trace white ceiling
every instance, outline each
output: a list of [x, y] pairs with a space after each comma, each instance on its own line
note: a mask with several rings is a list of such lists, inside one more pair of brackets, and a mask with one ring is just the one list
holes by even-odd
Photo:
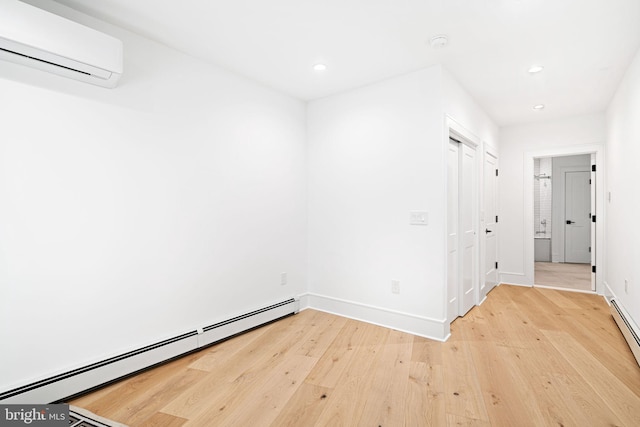
[[[640, 46], [640, 0], [180, 0], [56, 0], [61, 3], [259, 81], [301, 99], [311, 100], [439, 63], [443, 64], [497, 123], [502, 126], [601, 111], [605, 109], [631, 59]], [[450, 40], [448, 48], [433, 50], [427, 41], [436, 34], [447, 34]], [[526, 73], [531, 64], [545, 65], [543, 73], [533, 76]], [[321, 74], [312, 70], [312, 64], [324, 62], [329, 68]], [[543, 111], [533, 111], [532, 106], [541, 103], [547, 105]]]

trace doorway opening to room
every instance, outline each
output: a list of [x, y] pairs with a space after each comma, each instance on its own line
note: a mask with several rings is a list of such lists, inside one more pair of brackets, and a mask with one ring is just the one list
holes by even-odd
[[595, 154], [578, 154], [549, 157], [534, 157], [533, 173], [534, 285], [586, 292], [594, 292], [596, 283], [593, 268], [595, 264], [595, 209], [596, 203]]

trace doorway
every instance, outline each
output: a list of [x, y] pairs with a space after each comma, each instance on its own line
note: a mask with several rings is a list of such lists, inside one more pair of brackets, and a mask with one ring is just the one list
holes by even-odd
[[592, 179], [592, 161], [594, 156], [587, 154], [534, 158], [533, 212], [534, 224], [534, 285], [588, 292], [595, 292], [595, 282], [592, 272], [592, 254], [595, 249], [595, 239], [592, 239], [592, 216], [595, 212], [595, 203], [591, 203], [595, 196], [595, 179]]

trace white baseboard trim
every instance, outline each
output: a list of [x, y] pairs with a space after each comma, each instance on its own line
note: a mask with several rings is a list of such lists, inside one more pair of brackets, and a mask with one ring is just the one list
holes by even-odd
[[594, 295], [598, 295], [593, 291], [589, 290], [585, 290], [566, 288], [556, 286], [542, 285], [534, 285], [534, 287], [538, 288], [554, 290], [572, 292], [578, 293], [582, 293]]
[[309, 303], [309, 295], [308, 293], [304, 293], [297, 296], [297, 298], [299, 302], [299, 307], [300, 311], [310, 308]]
[[309, 307], [320, 311], [393, 329], [423, 337], [444, 342], [449, 338], [449, 326], [445, 319], [434, 319], [361, 303], [308, 292]]
[[532, 286], [532, 284], [526, 275], [526, 274], [522, 273], [504, 272], [500, 272], [500, 283], [519, 285], [524, 286]]
[[534, 286], [526, 284], [510, 282], [503, 281], [501, 284], [502, 285], [518, 286], [522, 287], [526, 287], [530, 288]]
[[606, 280], [603, 283], [605, 292], [604, 294], [605, 300], [606, 300], [609, 305], [610, 301], [617, 298], [616, 294], [613, 291]]

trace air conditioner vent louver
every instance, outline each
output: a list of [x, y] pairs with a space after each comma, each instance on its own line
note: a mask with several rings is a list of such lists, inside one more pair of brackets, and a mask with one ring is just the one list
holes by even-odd
[[64, 66], [65, 65], [58, 64], [51, 62], [38, 58], [26, 55], [19, 52], [10, 51], [10, 50], [0, 48], [0, 50], [11, 54], [18, 55], [25, 58], [41, 62], [48, 64], [68, 70], [75, 72], [81, 73], [86, 75], [90, 75], [90, 73], [83, 71]]

